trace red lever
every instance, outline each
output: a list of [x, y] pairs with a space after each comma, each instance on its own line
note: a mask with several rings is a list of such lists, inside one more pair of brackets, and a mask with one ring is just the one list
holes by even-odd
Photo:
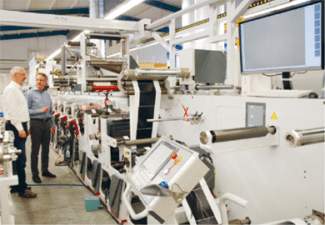
[[114, 90], [119, 90], [118, 86], [116, 85], [112, 86], [93, 86], [93, 90], [96, 91], [94, 90], [103, 91], [105, 90], [109, 92], [109, 91]]

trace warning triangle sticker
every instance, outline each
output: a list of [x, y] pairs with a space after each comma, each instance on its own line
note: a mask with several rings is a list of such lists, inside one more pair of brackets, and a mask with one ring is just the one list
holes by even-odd
[[277, 119], [277, 117], [275, 113], [275, 111], [271, 117], [271, 119]]

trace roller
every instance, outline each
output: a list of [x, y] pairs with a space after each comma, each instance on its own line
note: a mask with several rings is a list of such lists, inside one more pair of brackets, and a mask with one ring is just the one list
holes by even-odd
[[325, 128], [323, 127], [321, 128], [317, 128], [302, 130], [296, 130], [288, 132], [285, 136], [286, 142], [290, 147], [295, 147], [310, 144], [315, 143], [324, 142]]
[[249, 127], [233, 129], [222, 130], [206, 131], [202, 131], [200, 135], [200, 140], [202, 144], [206, 144], [209, 143], [210, 137], [212, 143], [221, 142], [231, 141], [236, 140], [253, 138], [266, 136], [269, 133], [274, 134], [276, 131], [275, 127], [273, 126], [268, 127], [264, 126], [258, 126], [256, 127]]

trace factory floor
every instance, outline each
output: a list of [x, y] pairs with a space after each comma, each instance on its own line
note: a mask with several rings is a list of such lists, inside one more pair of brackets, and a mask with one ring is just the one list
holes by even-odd
[[[27, 184], [32, 186], [32, 191], [37, 193], [37, 197], [33, 199], [27, 199], [18, 196], [18, 193], [11, 194], [10, 199], [10, 212], [14, 217], [15, 224], [117, 224], [105, 208], [97, 211], [86, 211], [85, 202], [85, 196], [94, 196], [94, 193], [89, 190], [77, 177], [69, 167], [63, 166], [58, 167], [53, 164], [58, 157], [58, 154], [51, 149], [50, 150], [49, 171], [56, 174], [57, 178], [49, 178], [40, 176], [42, 183], [40, 184], [35, 184], [32, 179], [30, 164], [31, 141], [29, 137], [26, 143], [27, 159], [26, 172], [27, 180]], [[39, 171], [41, 167], [39, 161]]]

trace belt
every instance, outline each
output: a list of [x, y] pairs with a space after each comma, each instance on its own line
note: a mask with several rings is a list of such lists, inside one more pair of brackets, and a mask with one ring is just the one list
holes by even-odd
[[46, 122], [51, 120], [51, 118], [31, 118], [31, 120], [34, 120]]
[[[11, 122], [12, 121], [8, 120], [7, 119], [6, 124], [10, 124], [11, 126]], [[27, 124], [29, 122], [22, 122], [22, 124]]]

